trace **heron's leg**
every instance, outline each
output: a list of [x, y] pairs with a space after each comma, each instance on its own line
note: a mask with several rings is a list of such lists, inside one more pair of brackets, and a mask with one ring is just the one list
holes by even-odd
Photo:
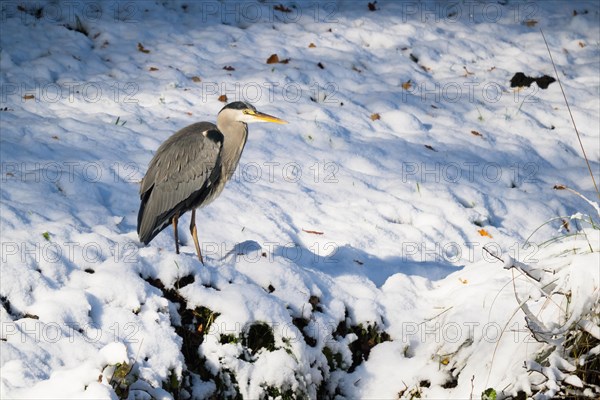
[[178, 233], [177, 224], [178, 226], [178, 219], [179, 215], [177, 214], [175, 214], [172, 219], [173, 228], [176, 251], [176, 254], [179, 254], [179, 250]]
[[198, 257], [201, 263], [204, 264], [198, 240], [197, 232], [197, 228], [195, 222], [195, 209], [193, 209], [192, 212], [191, 218], [190, 229], [194, 242]]

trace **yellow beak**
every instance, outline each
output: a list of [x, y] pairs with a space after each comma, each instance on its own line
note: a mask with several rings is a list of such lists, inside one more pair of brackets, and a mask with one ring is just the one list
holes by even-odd
[[253, 114], [254, 118], [260, 121], [268, 122], [280, 124], [287, 124], [288, 122], [286, 121], [271, 115], [260, 112], [257, 111], [257, 112]]

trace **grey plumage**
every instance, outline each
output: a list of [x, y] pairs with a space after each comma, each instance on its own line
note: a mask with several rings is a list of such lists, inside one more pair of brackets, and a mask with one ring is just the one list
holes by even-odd
[[221, 193], [226, 183], [232, 176], [237, 166], [247, 139], [247, 122], [264, 122], [287, 123], [282, 120], [259, 112], [251, 105], [241, 102], [227, 104], [218, 114], [217, 125], [207, 122], [199, 122], [184, 128], [174, 134], [160, 146], [149, 165], [148, 170], [141, 183], [140, 192], [141, 203], [138, 215], [138, 234], [141, 242], [148, 244], [153, 238], [170, 224], [173, 224], [176, 243], [176, 249], [178, 253], [177, 230], [177, 219], [187, 211], [193, 210], [191, 228], [199, 259], [203, 262], [197, 239], [195, 223], [195, 209], [210, 203]]
[[181, 215], [191, 208], [190, 199], [197, 196], [199, 201], [203, 198], [208, 198], [211, 193], [215, 193], [215, 186], [221, 176], [221, 163], [220, 154], [223, 143], [223, 136], [214, 124], [206, 122], [200, 122], [182, 129], [173, 135], [160, 146], [150, 164], [141, 185], [140, 194], [142, 200], [138, 218], [138, 232], [140, 239], [144, 244], [148, 244], [158, 233], [171, 223], [171, 219], [177, 212]]

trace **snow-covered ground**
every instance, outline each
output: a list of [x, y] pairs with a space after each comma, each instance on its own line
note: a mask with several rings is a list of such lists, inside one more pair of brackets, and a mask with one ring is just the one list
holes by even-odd
[[[314, 398], [478, 398], [491, 387], [499, 398], [523, 393], [547, 399], [566, 385], [595, 395], [558, 351], [569, 344], [557, 338], [575, 326], [600, 341], [598, 322], [600, 275], [598, 210], [570, 190], [553, 190], [563, 184], [595, 202], [599, 202], [558, 83], [512, 89], [510, 81], [517, 71], [533, 77], [556, 76], [539, 28], [546, 37], [596, 180], [600, 175], [600, 8], [598, 2], [542, 1], [455, 2], [387, 1], [247, 1], [38, 1], [2, 1], [0, 28], [1, 285], [0, 398], [225, 398], [307, 397]], [[173, 132], [198, 120], [214, 121], [223, 104], [219, 96], [252, 102], [259, 110], [288, 120], [288, 125], [253, 124], [239, 168], [220, 198], [197, 215], [206, 266], [198, 262], [184, 216], [179, 227], [183, 253], [176, 256], [170, 227], [146, 247], [137, 242], [138, 185], [155, 150]], [[274, 53], [281, 63], [266, 63]]]

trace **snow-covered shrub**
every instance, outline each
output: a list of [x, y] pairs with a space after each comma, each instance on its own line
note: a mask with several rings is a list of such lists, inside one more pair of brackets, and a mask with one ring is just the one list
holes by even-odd
[[[592, 217], [575, 214], [571, 220], [587, 223], [591, 226], [570, 235], [560, 237], [543, 246], [539, 255], [544, 259], [537, 268], [509, 259], [504, 267], [514, 268], [524, 273], [528, 278], [529, 284], [527, 288], [522, 287], [515, 291], [515, 297], [525, 315], [526, 324], [534, 339], [543, 344], [536, 357], [525, 362], [525, 367], [529, 374], [530, 387], [525, 389], [533, 398], [540, 400], [562, 398], [598, 398], [600, 394], [600, 289], [599, 271], [600, 267], [600, 230]], [[597, 211], [597, 204], [589, 202]]]

